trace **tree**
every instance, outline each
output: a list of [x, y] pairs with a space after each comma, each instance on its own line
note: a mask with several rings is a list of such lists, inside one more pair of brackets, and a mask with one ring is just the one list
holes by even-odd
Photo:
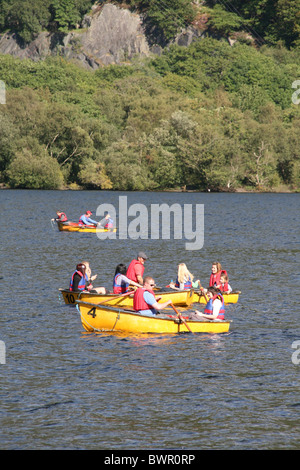
[[103, 162], [96, 162], [90, 158], [86, 158], [80, 166], [80, 170], [78, 176], [80, 183], [86, 187], [94, 189], [112, 189], [112, 183], [108, 177], [106, 173], [105, 167]]
[[2, 28], [7, 28], [14, 32], [16, 32], [24, 42], [29, 42], [48, 25], [51, 16], [49, 10], [50, 0], [13, 0], [10, 2], [6, 1], [4, 6], [5, 8], [5, 18], [1, 20]]
[[1, 105], [0, 108], [0, 130], [1, 128], [0, 137], [0, 182], [5, 178], [5, 171], [10, 163], [14, 156], [15, 150], [15, 142], [19, 137], [17, 128], [13, 124], [8, 116], [1, 112]]
[[76, 0], [52, 0], [50, 9], [52, 13], [53, 17], [53, 21], [54, 21], [58, 30], [63, 32], [67, 32], [71, 28], [75, 27], [79, 23], [81, 18], [80, 13], [78, 9]]
[[222, 6], [217, 4], [210, 13], [209, 19], [208, 20], [208, 24], [214, 33], [218, 33], [221, 35], [227, 35], [232, 32], [238, 30], [248, 22], [242, 18], [234, 12], [226, 11]]
[[[196, 14], [196, 9], [194, 9], [190, 0], [164, 0], [164, 2], [157, 0], [132, 0], [127, 2], [144, 14], [147, 32], [150, 40], [157, 41], [160, 37], [160, 42], [165, 43], [173, 39], [182, 28], [187, 28], [192, 22]], [[117, 0], [121, 3], [125, 2], [121, 0]]]
[[253, 151], [253, 155], [250, 161], [249, 161], [247, 177], [250, 183], [251, 183], [259, 189], [263, 189], [269, 185], [270, 179], [275, 170], [274, 166], [272, 165], [274, 162], [270, 153], [268, 150], [268, 145], [262, 140], [257, 151]]
[[60, 189], [63, 183], [63, 177], [58, 164], [57, 161], [45, 153], [41, 153], [41, 155], [35, 155], [28, 149], [24, 148], [21, 152], [17, 152], [15, 157], [12, 161], [7, 170], [8, 183], [13, 188], [42, 189]]

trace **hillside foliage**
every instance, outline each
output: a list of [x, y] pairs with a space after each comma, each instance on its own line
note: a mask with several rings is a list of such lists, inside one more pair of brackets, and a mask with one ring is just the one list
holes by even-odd
[[[209, 37], [194, 42], [188, 47], [172, 46], [165, 48], [163, 55], [145, 59], [137, 58], [126, 66], [115, 65], [88, 71], [59, 57], [37, 62], [17, 59], [7, 55], [0, 56], [0, 79], [6, 84], [6, 105], [0, 105], [0, 182], [14, 188], [53, 189], [69, 186], [94, 189], [137, 190], [154, 190], [186, 187], [199, 190], [234, 190], [238, 188], [269, 190], [284, 187], [298, 191], [300, 184], [300, 106], [292, 102], [293, 83], [300, 78], [299, 57], [296, 33], [288, 38], [276, 31], [272, 22], [260, 47], [239, 40], [232, 46], [225, 40], [219, 40]], [[47, 25], [64, 30], [73, 26], [91, 6], [91, 2], [76, 0], [65, 2], [0, 0], [1, 12], [0, 25], [8, 27], [19, 21], [10, 13], [9, 6], [40, 3], [39, 17], [34, 23], [30, 15], [31, 31], [36, 32]], [[266, 19], [267, 0], [231, 3], [243, 16], [244, 27], [255, 29], [262, 34], [260, 27]], [[225, 9], [225, 2], [206, 2], [205, 9], [212, 12], [211, 26], [221, 31], [225, 20], [227, 33], [241, 29], [241, 16]], [[162, 10], [158, 15], [159, 2], [155, 0], [132, 0], [127, 6], [147, 12], [167, 40], [174, 34], [175, 26], [163, 22]], [[276, 13], [293, 23], [287, 3], [292, 6], [298, 2], [278, 0]], [[177, 8], [175, 18], [182, 17], [181, 10], [189, 3], [185, 0], [164, 0], [165, 9]], [[193, 21], [193, 6], [186, 14], [184, 22]], [[259, 4], [261, 15], [253, 19], [253, 13]], [[290, 33], [297, 31], [296, 25], [290, 23]]]

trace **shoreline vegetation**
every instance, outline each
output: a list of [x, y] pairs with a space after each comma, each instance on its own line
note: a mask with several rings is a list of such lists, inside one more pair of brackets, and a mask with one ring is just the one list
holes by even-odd
[[[240, 193], [255, 194], [259, 193], [286, 194], [296, 194], [300, 192], [300, 189], [296, 190], [292, 190], [289, 188], [282, 185], [282, 186], [274, 188], [264, 189], [250, 188], [247, 189], [242, 187], [229, 190], [208, 190], [192, 189], [172, 188], [168, 188], [152, 190], [143, 190], [141, 191], [148, 192], [156, 192], [197, 193]], [[88, 189], [86, 188], [77, 186], [75, 187], [71, 185], [70, 187], [66, 186], [58, 189], [56, 188], [49, 189], [47, 190], [60, 191], [83, 191]], [[46, 189], [38, 188], [12, 188], [0, 182], [0, 190], [21, 190], [28, 189], [36, 191], [42, 191]], [[88, 190], [92, 191], [119, 191], [119, 189], [103, 189], [96, 188]], [[130, 192], [137, 192], [141, 190], [139, 190], [133, 190]]]
[[[188, 0], [164, 0], [168, 8], [168, 15], [153, 1], [130, 0], [116, 3], [143, 13], [148, 26], [166, 46], [160, 55], [137, 57], [123, 64], [105, 66], [91, 71], [60, 56], [47, 58], [37, 62], [0, 54], [0, 81], [5, 84], [5, 104], [0, 104], [0, 189], [51, 189], [74, 190], [240, 192], [300, 192], [300, 185], [300, 58], [299, 17], [293, 13], [298, 1], [277, 0], [271, 13], [267, 8], [265, 0], [252, 2], [231, 1], [240, 14], [227, 11], [217, 2], [211, 1], [192, 3]], [[61, 2], [45, 0], [40, 15], [52, 15], [48, 20], [36, 18], [35, 26], [66, 34], [86, 12], [81, 6], [93, 3], [76, 0]], [[17, 0], [0, 0], [5, 7], [0, 18], [0, 34], [8, 29], [16, 33], [24, 41], [30, 41], [38, 31], [31, 31], [28, 25], [11, 16], [12, 5], [16, 16], [21, 15], [23, 4], [38, 4], [40, 0], [21, 2]], [[206, 23], [206, 37], [193, 41], [188, 47], [170, 43], [180, 27], [199, 24]], [[186, 7], [189, 14], [182, 26], [173, 19], [181, 18]], [[63, 25], [62, 18], [70, 18]], [[20, 2], [20, 10], [15, 8]]]

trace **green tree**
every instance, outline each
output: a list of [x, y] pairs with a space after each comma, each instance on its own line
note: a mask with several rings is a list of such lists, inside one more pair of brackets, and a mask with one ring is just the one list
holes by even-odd
[[229, 2], [221, 2], [218, 0], [206, 0], [206, 4], [211, 7], [217, 4], [221, 3], [226, 5], [227, 11], [238, 15], [244, 22], [245, 28], [250, 32], [261, 46], [264, 42], [271, 44], [275, 44], [280, 40], [284, 41], [287, 47], [294, 47], [299, 44], [300, 32], [300, 4], [299, 0], [250, 0], [246, 1], [240, 0], [232, 0]]
[[50, 9], [52, 13], [53, 17], [53, 21], [54, 21], [58, 30], [63, 32], [67, 32], [70, 28], [74, 28], [80, 21], [81, 18], [80, 15], [76, 0], [52, 0]]
[[97, 189], [112, 189], [112, 183], [108, 177], [105, 168], [104, 163], [100, 162], [97, 162], [90, 158], [86, 158], [80, 166], [80, 170], [78, 176], [79, 180], [81, 184], [88, 188]]
[[[126, 3], [139, 10], [144, 15], [147, 32], [149, 39], [157, 42], [158, 38], [160, 38], [160, 42], [167, 42], [174, 38], [179, 31], [183, 28], [187, 28], [191, 24], [194, 19], [196, 14], [196, 10], [193, 6], [190, 0], [164, 0], [163, 2], [159, 0], [128, 0]], [[125, 3], [121, 0], [118, 0], [119, 3]]]
[[3, 2], [4, 6], [5, 18], [0, 19], [0, 28], [2, 23], [2, 29], [6, 28], [17, 33], [24, 42], [29, 42], [48, 25], [51, 16], [49, 10], [50, 0], [13, 0], [9, 2]]
[[13, 158], [15, 153], [15, 144], [19, 137], [18, 130], [13, 124], [8, 116], [1, 112], [1, 105], [0, 108], [0, 181], [3, 181], [5, 178], [5, 171], [8, 166]]
[[217, 4], [210, 13], [208, 24], [214, 33], [218, 33], [222, 35], [227, 35], [232, 32], [238, 30], [248, 22], [242, 18], [234, 12], [226, 11], [221, 5]]
[[21, 152], [17, 152], [15, 157], [10, 164], [7, 170], [7, 176], [9, 185], [13, 188], [44, 189], [61, 189], [63, 182], [63, 177], [57, 161], [46, 154], [40, 148], [41, 155], [34, 154], [28, 149], [24, 148]]

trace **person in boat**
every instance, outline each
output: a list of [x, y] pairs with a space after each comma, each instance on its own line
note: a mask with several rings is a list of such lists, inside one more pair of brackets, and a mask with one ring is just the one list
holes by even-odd
[[197, 317], [205, 318], [211, 320], [219, 319], [220, 320], [225, 320], [225, 306], [223, 297], [221, 291], [218, 289], [210, 286], [207, 290], [206, 295], [209, 299], [203, 313], [195, 309], [195, 313]]
[[126, 276], [127, 268], [125, 264], [121, 263], [117, 265], [115, 272], [113, 283], [113, 293], [116, 294], [120, 294], [125, 293], [129, 291], [129, 286], [142, 287], [142, 285], [130, 279]]
[[75, 292], [82, 292], [86, 290], [88, 290], [88, 278], [86, 274], [86, 266], [82, 263], [78, 263], [76, 267], [76, 269], [71, 276], [69, 288], [70, 291]]
[[142, 285], [143, 285], [144, 264], [145, 262], [148, 258], [145, 253], [141, 251], [137, 254], [137, 259], [133, 259], [130, 263], [127, 270], [126, 276], [131, 280]]
[[209, 287], [217, 287], [220, 283], [220, 278], [222, 274], [227, 274], [226, 270], [224, 270], [219, 262], [215, 262], [213, 263], [212, 264], [212, 271], [210, 276]]
[[200, 280], [193, 281], [194, 277], [194, 276], [188, 269], [185, 263], [181, 263], [178, 265], [178, 269], [177, 278], [175, 284], [171, 282], [170, 285], [171, 288], [176, 288], [182, 290], [187, 290], [193, 288], [199, 288], [201, 285]]
[[161, 303], [158, 303], [161, 297], [160, 296], [156, 297], [153, 290], [155, 286], [155, 282], [153, 278], [149, 276], [146, 276], [143, 282], [143, 286], [137, 289], [134, 294], [133, 301], [133, 307], [136, 312], [140, 314], [152, 317], [158, 315], [159, 311], [165, 308], [172, 303], [171, 299]]
[[229, 279], [227, 274], [223, 273], [222, 273], [220, 277], [220, 284], [217, 286], [223, 294], [230, 294], [232, 291], [232, 289], [230, 285], [229, 284]]
[[81, 263], [77, 264], [76, 269], [73, 273], [70, 280], [69, 290], [73, 292], [84, 292], [101, 293], [105, 294], [106, 292], [105, 288], [94, 288], [89, 279], [85, 264], [84, 263]]
[[64, 225], [68, 225], [69, 223], [68, 219], [66, 215], [63, 211], [58, 211], [56, 212], [57, 216], [56, 218], [52, 218], [51, 221], [54, 222], [54, 221], [58, 223], [59, 222], [63, 223]]
[[108, 230], [112, 231], [113, 229], [113, 220], [110, 215], [110, 214], [107, 213], [104, 219], [104, 227], [107, 231]]
[[99, 223], [96, 221], [90, 218], [90, 217], [92, 214], [92, 212], [88, 210], [87, 210], [85, 214], [81, 215], [79, 219], [79, 225], [83, 227], [88, 225], [92, 225], [97, 226]]
[[87, 261], [83, 261], [83, 263], [86, 267], [86, 274], [88, 282], [89, 282], [88, 287], [89, 292], [103, 294], [107, 293], [106, 292], [106, 288], [104, 287], [94, 287], [92, 284], [93, 281], [97, 278], [97, 274], [93, 275], [92, 274], [90, 266], [90, 263]]

